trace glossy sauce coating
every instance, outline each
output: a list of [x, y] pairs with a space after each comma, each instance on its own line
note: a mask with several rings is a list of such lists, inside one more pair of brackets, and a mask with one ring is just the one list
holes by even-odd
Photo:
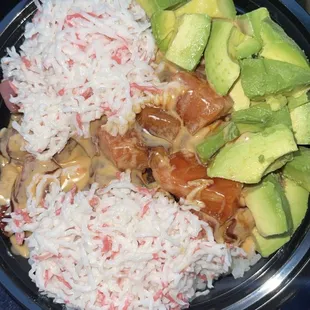
[[118, 136], [113, 136], [103, 129], [98, 130], [99, 147], [105, 156], [110, 159], [118, 169], [122, 170], [131, 169], [137, 169], [142, 170], [148, 167], [148, 149], [143, 143], [138, 134], [134, 129], [127, 131], [123, 136], [117, 135]]
[[227, 115], [233, 104], [232, 100], [228, 97], [222, 97], [215, 92], [207, 81], [199, 79], [196, 75], [183, 72], [180, 72], [172, 78], [184, 85], [186, 90], [184, 92], [178, 99], [176, 106], [176, 110], [191, 134], [196, 134], [199, 130], [226, 115]]
[[146, 106], [137, 117], [137, 121], [140, 125], [143, 128], [153, 135], [167, 140], [169, 141], [173, 141], [179, 133], [181, 126], [180, 120], [176, 118], [164, 110], [159, 108]]

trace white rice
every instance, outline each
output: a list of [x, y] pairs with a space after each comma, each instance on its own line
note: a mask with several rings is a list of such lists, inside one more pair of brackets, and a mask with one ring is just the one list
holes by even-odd
[[21, 124], [13, 123], [13, 127], [23, 136], [26, 142], [26, 150], [42, 160], [48, 159], [61, 150], [72, 135], [77, 134], [87, 137], [89, 133], [89, 123], [105, 114], [108, 116], [107, 130], [113, 134], [124, 133], [139, 111], [141, 104], [160, 91], [153, 64], [155, 45], [151, 32], [149, 23], [143, 10], [133, 0], [43, 0], [41, 5], [37, 0], [38, 11], [30, 24], [26, 25], [24, 42], [18, 54], [14, 47], [8, 50], [8, 56], [1, 60], [4, 78], [11, 80], [17, 91], [17, 96], [11, 98], [11, 102], [17, 105], [24, 115]]
[[[33, 184], [29, 186], [27, 209], [13, 214], [6, 228], [20, 236], [26, 231], [34, 232], [25, 241], [30, 248], [30, 276], [42, 293], [52, 298], [58, 303], [64, 303], [71, 307], [82, 309], [175, 309], [186, 308], [190, 300], [196, 296], [206, 295], [213, 286], [213, 280], [232, 272], [236, 276], [242, 276], [252, 263], [242, 249], [215, 243], [210, 226], [189, 212], [190, 206], [179, 204], [158, 193], [137, 187], [131, 183], [129, 174], [123, 173], [120, 177], [105, 188], [100, 189], [94, 183], [89, 191], [63, 193], [61, 190], [57, 175], [42, 176], [34, 178], [34, 183], [39, 181], [35, 195], [31, 194]], [[40, 189], [45, 188], [46, 180], [54, 179], [43, 202], [41, 199]]]

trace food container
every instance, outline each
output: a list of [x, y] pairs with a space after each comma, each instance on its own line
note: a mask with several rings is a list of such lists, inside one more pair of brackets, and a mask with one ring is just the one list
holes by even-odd
[[[262, 307], [268, 303], [267, 309], [274, 309], [294, 294], [291, 283], [302, 271], [306, 267], [310, 260], [310, 207], [305, 219], [289, 243], [268, 259], [261, 259], [243, 278], [236, 280], [229, 276], [216, 281], [215, 288], [209, 295], [201, 297], [193, 301], [191, 307], [195, 309], [256, 309]], [[51, 300], [38, 294], [38, 291], [28, 276], [29, 266], [26, 259], [11, 254], [9, 239], [0, 234], [0, 283], [4, 285], [13, 297], [26, 308], [33, 310], [40, 309], [62, 309], [61, 305], [54, 304]], [[241, 14], [263, 6], [267, 7], [273, 19], [282, 26], [310, 58], [310, 17], [294, 0], [235, 0], [236, 7]], [[6, 54], [6, 47], [14, 46], [18, 47], [22, 43], [24, 28], [27, 21], [31, 20], [36, 8], [33, 2], [23, 0], [4, 18], [0, 25], [0, 58]], [[9, 113], [4, 104], [0, 101], [0, 128], [7, 125], [9, 118]]]

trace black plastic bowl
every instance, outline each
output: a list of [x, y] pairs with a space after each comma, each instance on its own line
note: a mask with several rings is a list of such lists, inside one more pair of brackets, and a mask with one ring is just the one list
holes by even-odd
[[[241, 279], [235, 280], [230, 276], [221, 279], [215, 283], [215, 289], [208, 295], [194, 300], [191, 306], [194, 309], [256, 309], [261, 307], [281, 293], [309, 262], [310, 258], [310, 207], [302, 224], [289, 243], [268, 259], [263, 259], [256, 265]], [[26, 308], [33, 310], [40, 309], [63, 309], [60, 305], [54, 304], [52, 300], [40, 295], [28, 276], [29, 266], [27, 260], [11, 254], [9, 240], [4, 236], [0, 236], [0, 281], [17, 301]], [[235, 0], [236, 7], [240, 13], [248, 12], [263, 6], [268, 8], [271, 15], [299, 45], [310, 58], [310, 47], [309, 43], [310, 33], [310, 17], [299, 5], [292, 0], [273, 1], [265, 0]], [[0, 57], [5, 56], [7, 47], [15, 46], [19, 47], [23, 40], [23, 33], [25, 25], [32, 17], [35, 11], [35, 6], [31, 1], [24, 1], [19, 3], [3, 21], [0, 25]], [[4, 104], [0, 101], [0, 128], [8, 125], [9, 113]]]

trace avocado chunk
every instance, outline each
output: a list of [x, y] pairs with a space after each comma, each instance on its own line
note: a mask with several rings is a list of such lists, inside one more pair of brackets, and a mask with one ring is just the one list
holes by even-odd
[[290, 236], [287, 234], [281, 236], [266, 238], [262, 237], [256, 228], [254, 228], [252, 232], [252, 234], [256, 248], [256, 251], [263, 257], [268, 257], [279, 249], [290, 240]]
[[200, 158], [202, 162], [206, 162], [222, 147], [228, 142], [229, 142], [237, 138], [240, 134], [236, 126], [233, 122], [229, 122], [227, 123], [222, 125], [217, 128], [214, 133], [213, 133], [209, 136], [207, 136], [205, 141], [198, 145], [196, 149], [199, 157]]
[[272, 110], [273, 111], [277, 111], [279, 110], [288, 104], [288, 102], [287, 97], [280, 94], [277, 95], [269, 96], [266, 97], [266, 101], [268, 105], [269, 104]]
[[265, 175], [267, 175], [272, 172], [278, 170], [284, 166], [284, 165], [290, 161], [292, 161], [294, 157], [292, 152], [279, 158], [268, 167], [264, 174]]
[[176, 22], [176, 17], [174, 12], [172, 11], [158, 11], [153, 14], [151, 20], [152, 29], [154, 37], [158, 47], [162, 52], [166, 52], [166, 51], [173, 36], [174, 31]]
[[246, 36], [242, 42], [237, 46], [235, 48], [235, 54], [237, 59], [241, 59], [248, 58], [259, 53], [261, 49], [261, 45], [258, 40], [257, 40], [254, 38], [247, 36]]
[[207, 78], [209, 82], [218, 94], [223, 95], [223, 96], [227, 94], [232, 86], [239, 76], [240, 72], [240, 67], [238, 63], [232, 59], [229, 50], [230, 39], [233, 28], [234, 30], [234, 25], [230, 21], [224, 20], [214, 20], [212, 26], [210, 38], [207, 47], [205, 51], [205, 65]]
[[293, 181], [287, 178], [284, 178], [284, 184], [285, 194], [289, 202], [290, 208], [293, 224], [293, 234], [295, 231], [300, 225], [306, 214], [308, 207], [309, 192], [305, 189]]
[[291, 117], [293, 129], [293, 131], [298, 145], [305, 145], [310, 144], [310, 102], [308, 103], [300, 106], [291, 111]]
[[190, 71], [194, 70], [201, 58], [209, 37], [211, 25], [211, 19], [207, 15], [201, 14], [186, 14], [178, 18], [178, 27], [174, 36], [172, 39], [165, 56], [170, 61], [174, 63], [184, 69]]
[[291, 231], [292, 227], [292, 221], [288, 202], [278, 176], [274, 174], [270, 174], [264, 178], [260, 184], [246, 187], [243, 191], [243, 195], [247, 206], [250, 210], [254, 218], [257, 230], [263, 237], [267, 237], [276, 235], [280, 235]]
[[258, 54], [262, 46], [261, 45], [256, 39], [247, 35], [243, 33], [236, 27], [234, 27], [230, 36], [229, 48], [229, 52], [232, 58], [237, 59], [241, 59], [250, 57], [255, 54]]
[[280, 124], [268, 128], [261, 132], [257, 133], [246, 133], [242, 135], [235, 141], [227, 144], [222, 148], [211, 163], [208, 169], [208, 177], [217, 177], [237, 181], [243, 183], [252, 184], [259, 183], [266, 170], [276, 160], [284, 155], [297, 150], [297, 148], [292, 131], [287, 126]]
[[272, 21], [272, 20], [269, 16], [262, 21], [260, 34], [263, 42], [263, 48], [261, 54], [264, 57], [270, 59], [277, 60], [293, 64], [304, 68], [309, 70], [309, 65], [306, 57], [304, 53], [300, 48], [284, 31], [279, 25]]
[[236, 11], [233, 0], [192, 0], [176, 10], [176, 16], [180, 16], [184, 14], [195, 14], [193, 13], [202, 14], [206, 14], [213, 18], [223, 18], [234, 19], [236, 15]]
[[299, 87], [310, 84], [310, 69], [305, 69], [301, 67], [291, 64], [276, 60], [266, 59], [245, 59], [241, 61], [241, 78], [242, 86], [247, 97], [253, 99], [265, 96], [291, 91]]
[[237, 16], [236, 21], [237, 24], [243, 33], [244, 33], [255, 38], [258, 42], [262, 43], [261, 34], [260, 36], [261, 30], [262, 20], [266, 19], [265, 18], [270, 16], [268, 10], [265, 8], [260, 8], [258, 9], [253, 11], [239, 16]]
[[309, 149], [305, 147], [299, 147], [299, 148], [298, 152], [294, 153], [294, 159], [285, 165], [283, 172], [284, 176], [296, 182], [296, 183], [304, 188], [310, 192], [310, 149]]
[[164, 10], [169, 9], [173, 9], [177, 7], [183, 3], [187, 1], [185, 0], [137, 0], [137, 2], [142, 8], [150, 19], [155, 12]]
[[238, 79], [232, 88], [229, 93], [229, 95], [233, 101], [234, 102], [233, 107], [234, 111], [237, 111], [246, 109], [250, 107], [250, 100], [245, 94], [242, 87], [241, 81], [242, 80]]
[[306, 87], [306, 88], [300, 91], [296, 92], [287, 98], [288, 102], [288, 106], [290, 110], [292, 110], [300, 106], [309, 102], [310, 102], [310, 96], [309, 87]]
[[[291, 215], [293, 223], [293, 229], [292, 234], [297, 230], [305, 216], [308, 208], [308, 201], [309, 195], [308, 191], [303, 188], [290, 179], [284, 178], [284, 188], [286, 197], [288, 201]], [[281, 236], [266, 238], [260, 235], [257, 229], [255, 228], [252, 233], [256, 245], [256, 249], [263, 257], [267, 257], [276, 251], [291, 239], [288, 233]]]
[[236, 124], [238, 128], [241, 133], [248, 132], [258, 132], [263, 130], [268, 127], [279, 124], [287, 125], [288, 129], [292, 127], [291, 119], [289, 111], [287, 107], [285, 107], [277, 111], [272, 111], [271, 107], [266, 103], [261, 103], [253, 106], [247, 109], [238, 111], [232, 113], [232, 121]]

